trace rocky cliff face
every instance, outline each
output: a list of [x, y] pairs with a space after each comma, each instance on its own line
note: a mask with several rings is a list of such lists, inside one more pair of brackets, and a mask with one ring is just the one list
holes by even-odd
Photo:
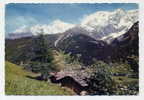
[[138, 34], [139, 30], [138, 22], [136, 22], [130, 29], [129, 31], [124, 34], [113, 40], [111, 44], [111, 49], [112, 47], [113, 51], [112, 57], [115, 58], [126, 58], [128, 56], [134, 55], [138, 56], [139, 48], [139, 38]]

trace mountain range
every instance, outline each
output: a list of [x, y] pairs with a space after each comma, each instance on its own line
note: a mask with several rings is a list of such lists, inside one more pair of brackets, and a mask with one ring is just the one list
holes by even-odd
[[[82, 21], [78, 24], [72, 24], [59, 20], [55, 20], [49, 24], [47, 25], [36, 25], [29, 27], [23, 26], [19, 28], [13, 32], [9, 33], [10, 34], [6, 37], [9, 38], [19, 38], [24, 37], [35, 36], [39, 34], [39, 33], [48, 34], [57, 34], [70, 33], [71, 30], [73, 33], [74, 34], [80, 33], [80, 31], [82, 31], [81, 33], [90, 35], [91, 36], [97, 39], [99, 39], [104, 40], [109, 42], [111, 39], [121, 35], [128, 31], [133, 24], [138, 21], [138, 10], [129, 10], [127, 11], [123, 9], [118, 9], [114, 11], [99, 11], [83, 17], [81, 20]], [[42, 33], [41, 31], [42, 29]], [[108, 37], [110, 38], [107, 38]]]
[[[75, 57], [79, 57], [82, 62], [86, 64], [92, 64], [94, 59], [106, 61], [116, 60], [123, 59], [128, 59], [128, 56], [134, 55], [138, 56], [138, 33], [139, 29], [138, 24], [138, 11], [136, 10], [125, 11], [122, 9], [118, 9], [112, 12], [101, 11], [87, 16], [83, 18], [83, 19], [79, 25], [75, 25], [66, 23], [64, 23], [60, 21], [55, 22], [50, 25], [40, 26], [35, 26], [28, 28], [24, 28], [20, 30], [18, 30], [13, 33], [7, 38], [6, 39], [6, 59], [12, 60], [16, 59], [21, 61], [22, 59], [27, 61], [32, 53], [31, 48], [33, 45], [32, 41], [33, 37], [36, 37], [43, 29], [42, 33], [44, 34], [50, 48], [51, 48], [64, 51], [65, 53], [69, 53]], [[11, 50], [7, 50], [11, 47], [12, 47]], [[62, 29], [61, 31], [61, 27], [63, 27]]]

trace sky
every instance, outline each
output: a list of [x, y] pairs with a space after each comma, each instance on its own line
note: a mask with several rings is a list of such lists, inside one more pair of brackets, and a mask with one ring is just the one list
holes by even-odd
[[121, 8], [125, 10], [129, 10], [138, 9], [138, 5], [133, 3], [112, 3], [108, 4], [104, 3], [99, 3], [93, 4], [83, 3], [75, 4], [77, 3], [69, 4], [56, 4], [58, 3], [52, 4], [21, 4], [19, 3], [15, 4], [11, 3], [13, 4], [8, 4], [6, 7], [6, 11], [5, 15], [6, 21], [5, 20], [6, 26], [6, 35], [9, 33], [13, 32], [17, 29], [24, 26], [29, 27], [39, 24], [49, 24], [56, 20], [59, 20], [67, 23], [74, 24], [79, 24], [83, 17], [96, 12], [99, 11], [113, 11], [119, 8]]

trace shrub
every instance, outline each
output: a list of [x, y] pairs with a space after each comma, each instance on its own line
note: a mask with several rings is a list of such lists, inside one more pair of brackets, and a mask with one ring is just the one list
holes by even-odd
[[87, 79], [87, 81], [89, 85], [89, 91], [91, 95], [110, 95], [114, 94], [115, 88], [115, 83], [113, 79], [112, 80], [112, 75], [109, 69], [109, 66], [105, 63], [101, 61], [97, 61], [94, 65], [90, 66], [92, 71], [92, 72], [89, 79]]

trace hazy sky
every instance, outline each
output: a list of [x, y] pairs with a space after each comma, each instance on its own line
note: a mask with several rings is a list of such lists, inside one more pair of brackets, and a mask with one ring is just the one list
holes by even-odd
[[80, 22], [83, 17], [92, 13], [99, 11], [112, 11], [119, 8], [126, 9], [124, 10], [138, 9], [138, 5], [133, 3], [123, 3], [101, 4], [100, 3], [94, 4], [57, 4], [20, 4], [16, 3], [18, 4], [8, 4], [6, 7], [6, 34], [14, 31], [20, 27], [24, 26], [28, 26], [29, 27], [38, 24], [48, 24], [54, 21], [55, 20], [60, 20], [68, 23], [77, 24]]

